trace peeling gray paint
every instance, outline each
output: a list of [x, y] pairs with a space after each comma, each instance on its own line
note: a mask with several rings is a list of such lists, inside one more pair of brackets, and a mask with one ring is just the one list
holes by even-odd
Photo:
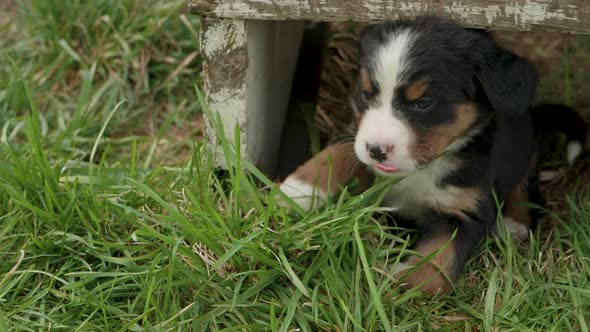
[[[201, 48], [203, 57], [205, 96], [211, 113], [220, 117], [227, 141], [232, 143], [239, 139], [241, 157], [250, 161], [268, 174], [273, 173], [291, 88], [292, 79], [297, 60], [300, 41], [303, 34], [303, 22], [282, 22], [224, 19], [206, 17], [202, 22], [201, 37]], [[208, 118], [206, 124], [206, 133], [210, 146], [215, 147], [216, 166], [228, 169], [221, 147], [217, 143], [217, 135]], [[235, 127], [240, 128], [240, 137], [235, 137]]]
[[458, 21], [466, 26], [518, 30], [544, 29], [583, 33], [590, 33], [590, 0], [440, 0], [436, 1], [346, 0], [189, 0], [189, 7], [193, 12], [209, 16], [246, 19], [281, 20], [290, 19], [303, 19], [317, 21], [340, 21], [349, 20], [362, 22], [401, 18], [411, 18], [421, 14], [431, 14], [449, 17]]
[[[246, 77], [247, 64], [246, 29], [244, 21], [234, 20], [207, 19], [203, 21], [201, 33], [201, 48], [204, 61], [205, 92], [210, 110], [215, 114], [219, 114], [221, 119], [226, 137], [232, 142], [235, 140], [234, 133], [234, 128], [237, 124], [240, 128], [245, 128], [247, 121], [247, 112], [246, 96], [247, 92]], [[217, 146], [216, 153], [216, 164], [221, 167], [226, 168], [225, 161], [221, 148], [217, 145], [217, 136], [209, 121], [206, 121], [206, 134], [211, 146]], [[241, 154], [246, 155], [246, 133], [243, 129], [240, 134]]]

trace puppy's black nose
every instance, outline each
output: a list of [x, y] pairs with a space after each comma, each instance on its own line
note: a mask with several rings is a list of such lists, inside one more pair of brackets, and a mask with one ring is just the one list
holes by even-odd
[[383, 147], [380, 145], [373, 145], [367, 144], [366, 147], [369, 153], [370, 157], [378, 162], [381, 162], [387, 159], [387, 154]]

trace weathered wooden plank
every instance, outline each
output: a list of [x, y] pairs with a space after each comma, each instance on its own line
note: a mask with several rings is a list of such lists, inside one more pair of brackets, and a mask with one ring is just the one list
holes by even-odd
[[[222, 121], [225, 134], [230, 142], [234, 142], [234, 128], [237, 124], [241, 130], [240, 144], [242, 157], [247, 154], [247, 76], [248, 60], [246, 26], [246, 22], [241, 20], [207, 19], [202, 21], [201, 32], [201, 53], [203, 58], [204, 88], [208, 106], [214, 114], [218, 113]], [[217, 142], [216, 132], [209, 121], [205, 121], [205, 130], [210, 146], [216, 147], [215, 151], [216, 155], [215, 161], [217, 166], [227, 169], [223, 153]]]
[[[201, 52], [203, 57], [205, 90], [208, 105], [213, 114], [219, 114], [228, 140], [234, 143], [234, 129], [236, 125], [240, 128], [240, 135], [241, 156], [248, 159], [269, 175], [274, 173], [285, 115], [303, 29], [303, 22], [262, 21], [207, 18], [202, 22], [201, 37]], [[216, 146], [217, 140], [216, 134], [209, 121], [206, 121], [206, 132], [210, 145]], [[227, 168], [221, 149], [217, 145], [216, 154], [216, 163], [218, 167]]]
[[277, 0], [188, 0], [191, 12], [208, 16], [233, 18], [271, 20], [302, 19], [316, 21], [353, 21], [364, 22], [403, 18], [411, 18], [423, 14], [437, 15], [451, 18], [466, 26], [472, 27], [517, 30], [530, 30], [539, 29], [583, 33], [590, 33], [590, 0], [421, 0]]

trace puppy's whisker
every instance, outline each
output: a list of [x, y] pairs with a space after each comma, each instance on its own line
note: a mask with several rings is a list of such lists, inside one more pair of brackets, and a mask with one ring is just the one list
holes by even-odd
[[412, 156], [418, 161], [423, 163], [426, 164], [437, 158], [437, 155], [432, 152], [433, 151], [433, 147], [426, 143], [422, 143], [414, 142], [411, 144], [415, 147], [420, 148], [422, 149], [418, 149], [418, 152], [413, 153]]
[[338, 136], [337, 136], [332, 139], [331, 140], [332, 144], [338, 144], [354, 142], [356, 136], [348, 134], [343, 134]]

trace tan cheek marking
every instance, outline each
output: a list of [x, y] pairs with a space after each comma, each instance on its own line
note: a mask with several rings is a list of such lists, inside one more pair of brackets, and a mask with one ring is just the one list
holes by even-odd
[[[418, 244], [415, 250], [424, 257], [413, 256], [408, 259], [407, 264], [413, 266], [419, 266], [406, 275], [402, 276], [402, 281], [408, 284], [410, 288], [419, 286], [423, 292], [433, 295], [440, 292], [447, 293], [451, 291], [453, 287], [451, 281], [455, 279], [453, 268], [455, 260], [454, 243], [449, 243], [449, 238], [440, 237], [424, 241]], [[423, 262], [426, 256], [438, 251], [440, 251], [427, 262]]]
[[437, 158], [454, 140], [464, 135], [474, 122], [477, 115], [477, 107], [471, 103], [460, 104], [455, 107], [455, 118], [452, 123], [436, 126], [423, 131], [418, 131], [416, 137], [416, 142], [411, 145], [409, 149], [409, 155], [420, 164], [426, 164]]
[[371, 178], [369, 172], [360, 163], [355, 156], [353, 143], [340, 143], [331, 145], [327, 147], [296, 170], [293, 174], [296, 178], [306, 183], [316, 186], [325, 193], [332, 195], [337, 193], [342, 185], [343, 186], [351, 182], [356, 176], [359, 180], [360, 187], [369, 187]]
[[370, 94], [373, 93], [373, 85], [372, 85], [368, 71], [366, 68], [361, 68], [360, 71], [361, 89], [366, 92]]
[[421, 97], [424, 94], [428, 87], [428, 82], [423, 80], [420, 80], [413, 83], [406, 88], [404, 92], [404, 95], [407, 101], [414, 101]]
[[531, 221], [528, 207], [521, 205], [523, 203], [528, 203], [529, 199], [526, 184], [525, 186], [526, 177], [515, 187], [511, 193], [505, 200], [505, 208], [504, 215], [510, 217], [516, 222], [521, 223], [530, 227]]
[[455, 194], [453, 203], [447, 206], [440, 205], [435, 207], [441, 212], [447, 214], [457, 215], [465, 220], [469, 220], [469, 216], [465, 212], [475, 212], [478, 208], [480, 203], [481, 195], [481, 190], [475, 187], [473, 188], [461, 188], [461, 191]]

